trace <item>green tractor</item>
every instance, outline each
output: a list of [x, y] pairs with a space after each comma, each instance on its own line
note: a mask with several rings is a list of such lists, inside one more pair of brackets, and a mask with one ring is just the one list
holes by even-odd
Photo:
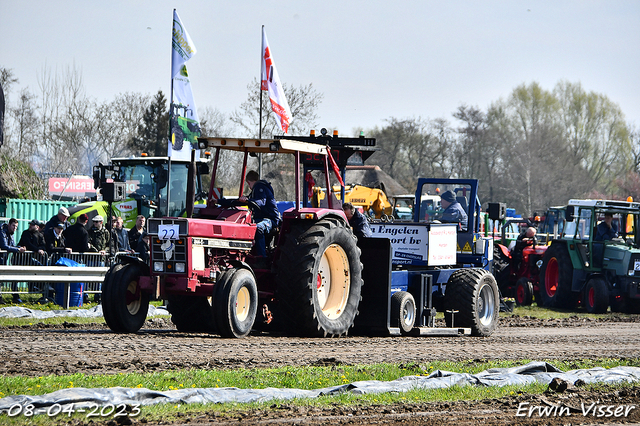
[[[85, 202], [69, 208], [71, 215], [69, 221], [72, 225], [81, 214], [88, 214], [90, 223], [93, 216], [100, 215], [109, 219], [109, 200], [111, 201], [112, 215], [123, 217], [124, 227], [129, 229], [135, 225], [136, 217], [141, 214], [147, 218], [168, 216], [175, 217], [185, 216], [187, 179], [189, 161], [172, 159], [170, 177], [168, 173], [168, 166], [169, 162], [167, 157], [142, 157], [131, 158], [114, 158], [109, 166], [102, 165], [94, 167], [94, 180], [98, 181], [104, 178], [111, 182], [119, 182], [123, 187], [119, 193], [107, 196], [103, 187], [102, 200]], [[209, 176], [209, 168], [205, 159], [197, 161], [196, 186], [196, 194], [197, 204], [204, 204], [208, 189], [203, 188], [201, 175]], [[170, 199], [167, 203], [168, 179], [171, 179]], [[101, 168], [103, 176], [98, 175]]]
[[640, 204], [628, 201], [596, 200], [570, 200], [565, 211], [566, 221], [558, 239], [553, 239], [543, 257], [540, 272], [540, 294], [544, 306], [570, 309], [581, 303], [589, 313], [605, 313], [610, 305], [612, 311], [632, 313], [640, 313], [640, 232], [638, 232], [640, 212]]

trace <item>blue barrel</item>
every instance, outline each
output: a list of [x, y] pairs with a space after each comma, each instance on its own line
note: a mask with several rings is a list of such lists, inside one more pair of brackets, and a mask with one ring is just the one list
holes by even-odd
[[[81, 307], [83, 303], [83, 283], [70, 283], [69, 307]], [[66, 289], [65, 283], [55, 283], [55, 295], [54, 300], [56, 304], [60, 306], [64, 306], [64, 300]]]

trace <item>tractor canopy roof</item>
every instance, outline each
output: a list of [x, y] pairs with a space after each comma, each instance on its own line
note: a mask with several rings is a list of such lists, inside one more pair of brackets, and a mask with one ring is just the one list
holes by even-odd
[[285, 139], [276, 139], [225, 138], [209, 137], [198, 139], [200, 149], [212, 148], [216, 148], [253, 153], [283, 153], [294, 154], [297, 152], [308, 154], [313, 154], [326, 155], [327, 151], [326, 146], [322, 145]]
[[626, 201], [610, 200], [601, 200], [583, 199], [585, 200], [570, 199], [568, 205], [571, 206], [587, 208], [593, 207], [597, 210], [619, 211], [633, 213], [640, 213], [640, 203]]

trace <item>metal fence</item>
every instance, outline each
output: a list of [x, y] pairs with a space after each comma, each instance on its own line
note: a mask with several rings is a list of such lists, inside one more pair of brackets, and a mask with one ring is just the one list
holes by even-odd
[[[0, 250], [0, 292], [4, 294], [42, 294], [45, 299], [50, 293], [50, 289], [57, 283], [66, 283], [66, 292], [69, 293], [69, 282], [84, 282], [83, 293], [94, 294], [100, 294], [104, 277], [110, 266], [115, 263], [118, 256], [128, 254], [123, 252], [111, 256], [98, 253], [55, 253], [50, 255], [27, 251], [14, 253]], [[65, 307], [68, 307], [68, 298], [65, 298]]]

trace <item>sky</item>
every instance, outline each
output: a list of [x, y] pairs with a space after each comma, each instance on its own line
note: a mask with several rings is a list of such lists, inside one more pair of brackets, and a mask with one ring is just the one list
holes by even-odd
[[310, 84], [325, 97], [318, 109], [318, 125], [351, 136], [356, 128], [383, 127], [389, 118], [444, 118], [455, 124], [452, 114], [463, 104], [486, 110], [495, 100], [506, 99], [517, 86], [536, 82], [549, 91], [561, 80], [582, 84], [585, 91], [603, 94], [620, 107], [628, 122], [640, 128], [640, 1], [485, 0], [428, 1], [328, 0], [226, 0], [107, 0], [0, 0], [0, 67], [12, 69], [19, 82], [13, 93], [25, 87], [38, 94], [38, 82], [45, 69], [55, 72], [74, 67], [81, 72], [86, 94], [105, 102], [124, 92], [156, 93], [161, 89], [169, 98], [170, 82], [171, 32], [174, 7], [198, 51], [187, 64], [197, 108], [209, 106], [227, 114], [238, 108], [248, 97], [247, 85], [260, 74], [261, 26], [265, 26], [273, 59], [283, 84], [298, 87]]

